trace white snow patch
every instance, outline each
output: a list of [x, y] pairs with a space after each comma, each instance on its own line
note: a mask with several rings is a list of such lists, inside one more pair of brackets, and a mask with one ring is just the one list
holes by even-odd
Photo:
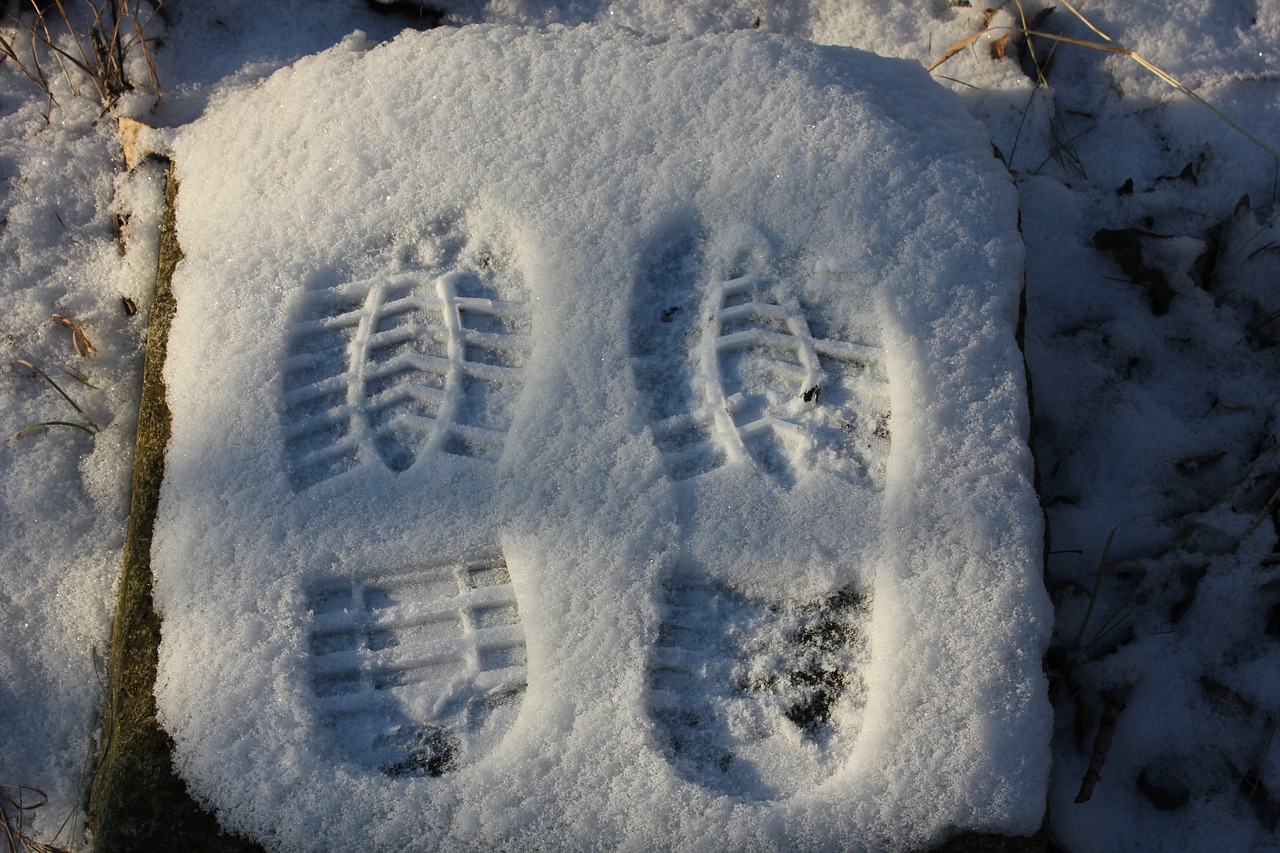
[[1049, 714], [1040, 667], [1051, 619], [1040, 579], [1041, 518], [1032, 488], [1022, 361], [1014, 338], [1023, 259], [1013, 190], [978, 124], [913, 64], [750, 33], [660, 43], [600, 26], [536, 31], [481, 27], [408, 36], [367, 51], [356, 38], [224, 100], [174, 141], [180, 171], [178, 309], [165, 376], [175, 422], [154, 552], [164, 632], [157, 696], [183, 778], [227, 826], [286, 849], [406, 846], [643, 847], [659, 836], [680, 849], [927, 845], [955, 828], [1030, 833], [1040, 824], [1048, 772]]

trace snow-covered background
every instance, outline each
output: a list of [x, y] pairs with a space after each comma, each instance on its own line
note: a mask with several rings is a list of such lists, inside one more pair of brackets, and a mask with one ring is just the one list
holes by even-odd
[[[1280, 703], [1280, 621], [1274, 497], [1280, 480], [1275, 311], [1280, 311], [1276, 160], [1232, 127], [1124, 55], [1034, 38], [1034, 57], [1004, 36], [1020, 12], [1009, 3], [991, 16], [967, 3], [812, 0], [808, 3], [544, 2], [447, 3], [449, 25], [487, 20], [531, 26], [599, 20], [661, 37], [755, 28], [932, 64], [952, 45], [988, 27], [932, 73], [984, 122], [1017, 182], [1027, 254], [1027, 358], [1035, 399], [1035, 439], [1051, 541], [1046, 582], [1056, 607], [1055, 645], [1048, 662], [1056, 724], [1048, 820], [1054, 842], [1065, 850], [1274, 849], [1280, 775], [1271, 740]], [[126, 76], [137, 85], [106, 113], [92, 86], [44, 50], [39, 57], [55, 106], [10, 58], [0, 62], [3, 321], [0, 432], [7, 437], [37, 422], [80, 418], [21, 358], [53, 375], [101, 430], [94, 435], [66, 426], [40, 428], [0, 447], [0, 782], [40, 787], [51, 802], [27, 817], [32, 835], [82, 846], [82, 806], [96, 745], [102, 671], [124, 528], [146, 305], [154, 267], [160, 172], [148, 166], [125, 175], [115, 115], [177, 128], [200, 116], [211, 101], [362, 29], [370, 42], [388, 40], [411, 20], [349, 0], [326, 2], [173, 4], [144, 20], [162, 96], [157, 98], [136, 44], [126, 55]], [[1079, 7], [1101, 31], [1176, 77], [1267, 144], [1280, 141], [1280, 9], [1238, 0], [1207, 5], [1103, 0]], [[31, 12], [10, 2], [3, 35], [29, 67]], [[1061, 4], [1036, 26], [1044, 32], [1100, 41]], [[1111, 740], [1089, 802], [1076, 804], [1101, 729]], [[75, 319], [96, 349], [90, 357], [76, 353], [71, 330], [52, 314]], [[56, 42], [78, 57], [72, 42], [51, 24]], [[1025, 3], [1028, 22], [1050, 4]], [[92, 388], [63, 375], [63, 368], [82, 373]], [[1035, 85], [1037, 60], [1048, 85]]]

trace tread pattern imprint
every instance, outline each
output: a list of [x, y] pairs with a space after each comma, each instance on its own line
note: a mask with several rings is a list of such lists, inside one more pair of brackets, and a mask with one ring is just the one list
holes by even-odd
[[379, 462], [396, 474], [407, 469], [430, 451], [494, 461], [500, 456], [530, 352], [528, 302], [524, 280], [509, 254], [466, 236], [456, 228], [444, 228], [434, 262], [373, 279], [347, 282], [306, 293], [292, 333], [283, 373], [285, 453], [294, 489], [305, 489], [363, 464]]
[[[883, 487], [890, 438], [888, 385], [879, 328], [875, 321], [871, 295], [814, 276], [802, 287], [788, 277], [754, 272], [754, 253], [743, 251], [741, 260], [713, 281], [704, 282], [698, 234], [686, 233], [659, 244], [645, 270], [633, 309], [632, 350], [636, 383], [649, 402], [651, 430], [674, 479], [686, 480], [727, 464], [754, 464], [786, 486], [804, 468], [822, 467], [878, 490]], [[838, 322], [835, 304], [853, 308], [854, 322]]]
[[[650, 430], [674, 480], [689, 480], [726, 465], [749, 465], [789, 489], [805, 468], [823, 467], [855, 485], [851, 499], [873, 499], [883, 489], [890, 440], [888, 379], [872, 294], [857, 291], [852, 284], [784, 274], [749, 246], [725, 269], [707, 269], [702, 232], [693, 228], [657, 242], [639, 273], [632, 313], [632, 362], [638, 389], [648, 402]], [[783, 593], [776, 601], [754, 600], [712, 580], [702, 567], [688, 561], [675, 567], [663, 586], [664, 617], [649, 665], [649, 709], [658, 739], [680, 775], [722, 793], [748, 799], [778, 799], [820, 783], [844, 765], [860, 727], [864, 704], [871, 598], [860, 589], [842, 589], [818, 601], [796, 602]]]
[[842, 590], [820, 601], [771, 603], [755, 600], [708, 580], [704, 574], [685, 565], [665, 583], [666, 613], [649, 666], [650, 710], [661, 742], [681, 776], [723, 793], [753, 799], [783, 799], [822, 782], [842, 766], [856, 739], [866, 701], [863, 673], [870, 658], [864, 627], [870, 616], [870, 601], [853, 590]]
[[310, 641], [313, 686], [320, 720], [337, 751], [349, 761], [376, 768], [391, 776], [415, 775], [438, 776], [475, 762], [494, 748], [513, 722], [526, 686], [526, 647], [518, 609], [504, 558], [496, 553], [473, 556], [455, 563], [387, 572], [351, 579], [327, 579], [312, 584], [307, 591], [311, 616]]

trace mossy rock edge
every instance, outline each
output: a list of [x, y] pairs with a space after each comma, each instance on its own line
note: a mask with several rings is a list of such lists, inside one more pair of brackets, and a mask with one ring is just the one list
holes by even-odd
[[89, 828], [96, 852], [172, 850], [235, 852], [261, 851], [259, 846], [221, 833], [215, 818], [195, 804], [172, 767], [173, 740], [158, 724], [154, 694], [161, 624], [153, 605], [150, 550], [171, 425], [162, 375], [170, 326], [177, 307], [171, 289], [172, 274], [182, 256], [175, 230], [174, 213], [178, 184], [170, 164], [166, 185], [155, 290], [149, 321], [134, 460], [129, 524], [124, 549], [121, 579], [108, 659], [108, 681], [101, 746], [89, 800]]

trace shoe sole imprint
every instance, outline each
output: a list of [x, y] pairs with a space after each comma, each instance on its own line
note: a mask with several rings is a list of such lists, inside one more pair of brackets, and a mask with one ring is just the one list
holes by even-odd
[[[778, 275], [747, 250], [733, 266], [717, 275], [707, 273], [699, 230], [693, 227], [658, 242], [639, 276], [633, 306], [632, 363], [637, 385], [648, 398], [650, 430], [674, 480], [689, 480], [727, 465], [751, 465], [788, 488], [804, 469], [825, 468], [874, 495], [883, 489], [890, 439], [887, 371], [871, 294], [815, 275], [805, 282]], [[711, 581], [701, 568], [681, 564], [665, 583], [665, 614], [649, 667], [649, 705], [657, 736], [679, 774], [724, 794], [760, 799], [787, 797], [832, 775], [847, 757], [860, 727], [867, 651], [864, 627], [871, 609], [868, 600], [851, 589], [809, 604], [764, 602], [747, 598]]]
[[519, 273], [483, 248], [452, 235], [440, 262], [431, 269], [403, 271], [375, 279], [345, 283], [307, 294], [284, 368], [285, 448], [294, 488], [302, 490], [375, 459], [398, 474], [432, 451], [494, 461], [501, 454], [529, 352], [527, 300]]
[[505, 561], [500, 554], [485, 554], [450, 564], [344, 579], [323, 579], [309, 587], [311, 672], [318, 716], [336, 748], [350, 761], [377, 768], [390, 775], [439, 775], [473, 763], [495, 747], [515, 719], [526, 684], [526, 651], [523, 629]]
[[[633, 308], [632, 361], [638, 387], [648, 394], [651, 430], [674, 479], [687, 480], [728, 464], [754, 464], [785, 485], [793, 484], [798, 470], [821, 466], [846, 478], [882, 488], [890, 438], [888, 385], [879, 331], [874, 322], [870, 295], [823, 287], [801, 294], [780, 276], [734, 274], [703, 287], [695, 234], [686, 234], [661, 244], [642, 279]], [[855, 305], [865, 319], [840, 330], [844, 336], [829, 334], [829, 301]]]
[[777, 605], [750, 599], [707, 580], [705, 573], [686, 567], [676, 572], [665, 585], [667, 611], [649, 667], [649, 705], [659, 740], [680, 776], [724, 794], [766, 800], [791, 796], [826, 779], [842, 766], [859, 731], [866, 689], [861, 676], [869, 659], [864, 626], [870, 613], [867, 600], [848, 590], [806, 605]]

